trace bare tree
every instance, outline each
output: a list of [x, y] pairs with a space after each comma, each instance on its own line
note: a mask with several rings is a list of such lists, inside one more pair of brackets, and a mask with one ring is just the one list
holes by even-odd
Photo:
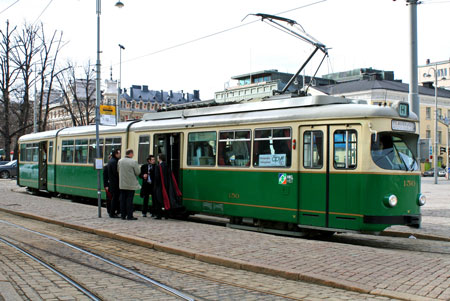
[[37, 119], [38, 127], [38, 131], [45, 131], [47, 128], [47, 124], [54, 82], [57, 75], [67, 69], [57, 69], [57, 60], [59, 52], [64, 45], [62, 43], [62, 32], [59, 33], [59, 37], [57, 37], [58, 32], [56, 29], [49, 40], [46, 39], [44, 28], [41, 23], [40, 32], [38, 36], [41, 45], [39, 53], [39, 59], [35, 65], [40, 68], [39, 76], [40, 84], [39, 99], [34, 101], [38, 101], [38, 110], [39, 114]]
[[9, 155], [12, 139], [14, 135], [11, 131], [11, 94], [14, 89], [13, 87], [18, 77], [18, 73], [19, 69], [14, 65], [12, 58], [16, 47], [13, 38], [17, 28], [10, 29], [9, 21], [7, 21], [5, 30], [0, 30], [0, 36], [1, 40], [0, 47], [0, 67], [1, 71], [0, 86], [1, 96], [0, 100], [1, 106], [1, 112], [3, 123], [0, 127], [0, 132], [3, 138], [4, 147], [6, 155]]
[[[95, 107], [96, 101], [95, 74], [93, 70], [93, 66], [89, 60], [86, 65], [82, 67], [79, 67], [75, 64], [68, 62], [65, 72], [60, 73], [57, 77], [59, 84], [63, 94], [64, 102], [64, 108], [70, 116], [73, 126], [84, 125], [88, 125], [95, 122]], [[84, 70], [81, 72], [77, 71], [80, 69]]]

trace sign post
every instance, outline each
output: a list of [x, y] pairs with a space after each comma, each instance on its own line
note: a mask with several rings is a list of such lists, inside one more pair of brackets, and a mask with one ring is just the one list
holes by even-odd
[[116, 107], [113, 105], [100, 105], [100, 123], [101, 125], [114, 126], [117, 124], [116, 113]]

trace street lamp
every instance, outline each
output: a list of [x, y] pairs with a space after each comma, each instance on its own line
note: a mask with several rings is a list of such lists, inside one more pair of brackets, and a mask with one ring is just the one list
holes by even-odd
[[[99, 130], [100, 118], [99, 109], [101, 96], [100, 85], [100, 24], [101, 4], [101, 0], [97, 0], [96, 3], [97, 25], [97, 49], [96, 72], [96, 105], [95, 109], [96, 129], [96, 154], [95, 167], [97, 171], [97, 189], [98, 211], [98, 217], [101, 218], [101, 177], [100, 172], [103, 168], [103, 159], [100, 154], [99, 137]], [[120, 1], [118, 1], [115, 6], [120, 8], [125, 5]]]
[[433, 153], [434, 159], [434, 184], [438, 184], [437, 158], [438, 160], [438, 106], [438, 80], [437, 67], [437, 63], [435, 63], [435, 67], [430, 67], [427, 74], [426, 72], [423, 77], [429, 77], [433, 76], [428, 72], [433, 69], [434, 75], [435, 99], [435, 134], [435, 140], [434, 155]]
[[[122, 50], [125, 50], [125, 48], [123, 45], [119, 44], [118, 43], [120, 55], [119, 72], [119, 76], [118, 89], [116, 105], [117, 103], [116, 115], [117, 113], [116, 119], [118, 123], [120, 119], [120, 106], [119, 106], [121, 87], [121, 72], [122, 54]], [[119, 0], [118, 4], [120, 2]], [[117, 3], [116, 6], [118, 6]], [[123, 7], [123, 4], [122, 5]]]

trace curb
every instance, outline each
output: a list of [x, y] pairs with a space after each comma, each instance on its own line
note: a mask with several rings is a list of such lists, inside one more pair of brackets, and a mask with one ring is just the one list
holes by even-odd
[[440, 241], [450, 242], [450, 238], [439, 236], [427, 234], [422, 234], [410, 232], [404, 232], [391, 230], [387, 230], [380, 233], [380, 236], [387, 236], [394, 237], [409, 238], [411, 235], [418, 239]]
[[416, 300], [418, 301], [433, 300], [425, 297], [376, 288], [372, 286], [360, 284], [341, 279], [331, 278], [327, 276], [308, 273], [301, 273], [291, 270], [278, 269], [267, 265], [251, 263], [240, 260], [235, 260], [210, 254], [200, 253], [185, 248], [157, 242], [135, 236], [122, 234], [106, 230], [101, 230], [51, 219], [33, 214], [15, 211], [0, 207], [0, 211], [3, 212], [60, 226], [80, 231], [94, 234], [108, 238], [117, 240], [167, 253], [181, 256], [211, 264], [273, 276], [279, 277], [290, 280], [296, 280], [355, 292], [374, 295], [403, 300]]

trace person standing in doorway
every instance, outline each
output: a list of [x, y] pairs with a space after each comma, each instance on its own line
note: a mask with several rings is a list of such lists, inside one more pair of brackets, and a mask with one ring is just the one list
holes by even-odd
[[119, 184], [119, 176], [117, 168], [118, 168], [118, 162], [121, 156], [121, 152], [119, 148], [112, 151], [111, 158], [108, 162], [107, 166], [108, 174], [108, 181], [109, 185], [108, 189], [112, 196], [110, 207], [109, 216], [112, 218], [118, 218], [119, 206], [120, 191]]
[[[111, 216], [112, 213], [111, 208], [112, 195], [110, 191], [109, 190], [108, 168], [108, 164], [106, 164], [103, 169], [103, 184], [106, 195], [106, 206], [108, 214], [109, 215]], [[111, 153], [108, 157], [108, 163], [112, 156]]]
[[118, 162], [119, 183], [120, 191], [120, 198], [121, 218], [129, 220], [137, 220], [137, 218], [133, 217], [133, 201], [135, 190], [139, 189], [141, 188], [136, 177], [140, 175], [140, 169], [139, 165], [137, 161], [133, 160], [134, 153], [132, 149], [128, 149], [126, 152], [126, 156]]
[[143, 204], [142, 213], [143, 217], [147, 217], [149, 196], [152, 195], [152, 207], [150, 212], [153, 216], [157, 216], [155, 208], [155, 204], [156, 202], [153, 193], [155, 177], [155, 166], [156, 160], [153, 155], [149, 155], [147, 159], [147, 164], [143, 164], [141, 167], [141, 171], [139, 177], [143, 179], [142, 186], [140, 194], [143, 199]]

